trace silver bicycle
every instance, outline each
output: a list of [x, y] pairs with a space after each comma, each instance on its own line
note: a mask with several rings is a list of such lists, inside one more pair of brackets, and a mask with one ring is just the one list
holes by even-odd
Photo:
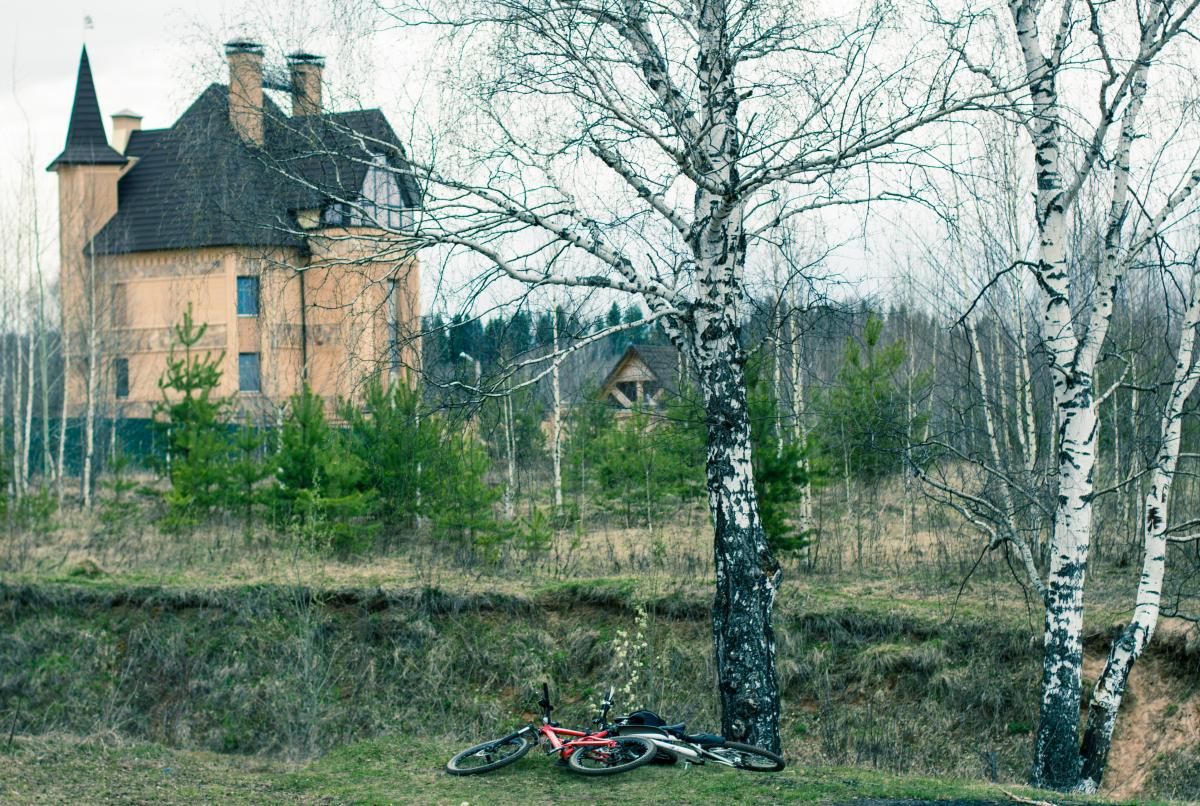
[[644, 738], [654, 744], [658, 752], [657, 761], [668, 763], [682, 762], [692, 764], [714, 763], [752, 772], [777, 772], [784, 769], [785, 761], [781, 756], [764, 748], [729, 740], [717, 735], [703, 733], [688, 734], [684, 723], [670, 725], [652, 711], [639, 711], [627, 716], [615, 718], [612, 728], [614, 735]]

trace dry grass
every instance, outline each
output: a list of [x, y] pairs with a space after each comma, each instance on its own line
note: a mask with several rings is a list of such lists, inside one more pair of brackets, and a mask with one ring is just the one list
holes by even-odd
[[[181, 575], [206, 584], [289, 581], [301, 566], [303, 574], [318, 573], [333, 584], [442, 584], [451, 579], [520, 569], [522, 576], [557, 579], [620, 575], [662, 575], [677, 580], [709, 580], [712, 566], [711, 528], [704, 502], [694, 502], [652, 527], [632, 527], [610, 513], [589, 508], [576, 520], [560, 525], [548, 550], [533, 553], [505, 547], [491, 557], [438, 543], [420, 531], [383, 537], [384, 549], [352, 561], [325, 555], [317, 564], [288, 534], [259, 523], [248, 529], [237, 521], [217, 522], [183, 535], [164, 535], [154, 524], [155, 506], [150, 502], [122, 535], [105, 534], [97, 518], [70, 508], [54, 515], [53, 529], [11, 530], [0, 538], [0, 572], [30, 578], [59, 576], [90, 562], [107, 573], [124, 577], [169, 580]], [[898, 482], [856, 493], [848, 510], [840, 488], [823, 490], [818, 504], [817, 542], [800, 557], [784, 558], [796, 572], [876, 577], [932, 572], [955, 577], [974, 561], [980, 541], [954, 514], [918, 497], [905, 500], [904, 486]]]

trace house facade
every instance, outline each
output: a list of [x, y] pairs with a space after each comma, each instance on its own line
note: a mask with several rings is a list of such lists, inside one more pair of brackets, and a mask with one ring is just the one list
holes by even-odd
[[[138, 115], [127, 110], [112, 115], [112, 142], [105, 133], [86, 49], [82, 53], [65, 148], [47, 169], [57, 174], [59, 190], [62, 308], [69, 406], [76, 414], [92, 394], [108, 416], [149, 417], [163, 393], [159, 386], [175, 338], [174, 327], [187, 309], [207, 328], [198, 349], [224, 355], [219, 395], [234, 399], [242, 412], [269, 411], [307, 384], [332, 406], [338, 399], [356, 399], [370, 379], [411, 382], [419, 358], [419, 263], [401, 234], [420, 205], [420, 193], [408, 167], [403, 147], [380, 109], [329, 112], [322, 108], [322, 59], [299, 52], [288, 57], [287, 72], [264, 70], [262, 46], [241, 40], [226, 44], [230, 83], [209, 85], [170, 128], [143, 131]], [[264, 89], [287, 94], [291, 109], [286, 113]]]

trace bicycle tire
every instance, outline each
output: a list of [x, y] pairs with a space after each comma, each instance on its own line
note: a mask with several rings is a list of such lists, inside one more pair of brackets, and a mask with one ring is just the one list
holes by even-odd
[[[593, 776], [619, 774], [647, 764], [657, 753], [657, 747], [650, 741], [640, 737], [612, 737], [612, 741], [619, 745], [616, 753], [609, 747], [579, 747], [568, 757], [568, 765], [571, 770], [579, 774]], [[600, 763], [597, 767], [585, 766], [590, 762]]]
[[782, 756], [760, 747], [733, 741], [726, 741], [722, 746], [708, 749], [711, 754], [724, 756], [721, 751], [732, 750], [739, 755], [738, 761], [733, 764], [734, 768], [754, 772], [779, 772], [785, 768], [786, 763]]
[[[506, 740], [500, 739], [482, 743], [463, 750], [450, 759], [445, 766], [446, 772], [452, 775], [468, 775], [489, 772], [517, 761], [531, 749], [534, 743], [525, 734], [519, 734]], [[514, 749], [510, 752], [498, 756], [495, 760], [491, 760], [491, 754], [483, 751], [506, 749], [512, 745]], [[482, 751], [484, 763], [478, 766], [469, 766], [465, 763], [478, 756]]]

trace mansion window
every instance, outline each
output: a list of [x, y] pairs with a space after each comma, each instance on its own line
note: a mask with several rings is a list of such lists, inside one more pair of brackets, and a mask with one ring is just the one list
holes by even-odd
[[237, 281], [237, 315], [250, 317], [259, 316], [259, 278], [252, 276], [238, 276]]
[[127, 399], [130, 393], [129, 378], [129, 362], [128, 358], [115, 358], [113, 362], [115, 397], [118, 399]]
[[260, 363], [258, 353], [239, 353], [238, 359], [239, 381], [239, 392], [261, 392]]

